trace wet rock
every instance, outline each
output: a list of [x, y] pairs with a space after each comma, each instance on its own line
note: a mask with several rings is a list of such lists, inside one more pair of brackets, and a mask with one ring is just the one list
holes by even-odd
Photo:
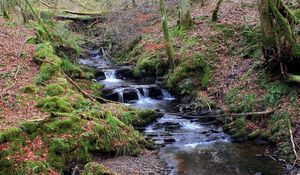
[[119, 98], [118, 93], [113, 93], [109, 94], [105, 94], [102, 96], [106, 99], [113, 101], [119, 101]]
[[176, 140], [173, 138], [165, 138], [163, 139], [165, 143], [166, 144], [170, 144], [175, 142]]
[[163, 95], [162, 90], [156, 87], [151, 87], [147, 90], [149, 90], [149, 97], [151, 97], [151, 98], [160, 100], [163, 99]]
[[95, 70], [95, 74], [96, 78], [98, 81], [103, 80], [106, 78], [105, 75], [105, 74], [103, 71], [99, 70]]
[[123, 92], [123, 96], [125, 104], [126, 103], [128, 103], [134, 100], [139, 100], [138, 94], [137, 93], [135, 89], [125, 89]]
[[134, 75], [132, 69], [128, 68], [122, 68], [124, 69], [120, 69], [116, 71], [116, 77], [119, 79], [124, 79], [122, 80], [130, 79], [134, 79]]
[[164, 123], [165, 131], [169, 131], [168, 132], [180, 129], [180, 124], [176, 123]]

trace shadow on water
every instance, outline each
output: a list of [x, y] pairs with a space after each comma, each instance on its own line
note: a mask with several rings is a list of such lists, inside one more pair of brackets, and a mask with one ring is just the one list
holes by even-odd
[[[235, 143], [231, 142], [230, 136], [223, 132], [222, 128], [214, 125], [200, 122], [196, 119], [187, 119], [177, 115], [173, 115], [165, 114], [154, 123], [145, 128], [144, 132], [145, 136], [151, 139], [162, 146], [160, 154], [162, 159], [166, 161], [172, 170], [170, 174], [189, 175], [221, 175], [225, 174], [258, 175], [273, 175], [285, 174], [284, 169], [279, 162], [277, 162], [270, 157], [264, 155], [268, 154], [267, 146], [257, 144], [252, 142], [242, 143]], [[159, 110], [163, 112], [174, 113], [178, 113], [178, 103], [174, 97], [167, 91], [161, 88], [154, 83], [147, 84], [135, 79], [125, 78], [118, 78], [123, 76], [118, 75], [118, 70], [123, 68], [114, 66], [108, 61], [103, 58], [98, 50], [91, 51], [90, 57], [80, 59], [79, 63], [92, 67], [99, 71], [102, 71], [103, 78], [98, 78], [100, 83], [105, 85], [104, 92], [105, 98], [116, 101], [129, 104], [139, 108]]]

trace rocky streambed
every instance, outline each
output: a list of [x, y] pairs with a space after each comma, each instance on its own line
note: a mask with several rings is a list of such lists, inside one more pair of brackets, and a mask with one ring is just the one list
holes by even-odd
[[[140, 128], [146, 137], [151, 139], [157, 144], [161, 145], [160, 152], [153, 157], [154, 154], [147, 153], [143, 156], [152, 155], [151, 161], [141, 161], [147, 159], [125, 157], [104, 161], [104, 164], [122, 174], [168, 174], [191, 175], [230, 174], [241, 174], [245, 175], [249, 174], [285, 174], [285, 168], [271, 156], [266, 145], [254, 142], [234, 143], [228, 134], [226, 134], [220, 126], [214, 124], [214, 119], [210, 118], [211, 112], [206, 110], [200, 111], [205, 117], [200, 119], [196, 117], [185, 117], [189, 115], [181, 110], [180, 100], [175, 98], [171, 93], [157, 85], [155, 78], [144, 78], [144, 80], [134, 78], [130, 67], [116, 66], [111, 63], [103, 57], [100, 49], [95, 48], [91, 50], [87, 56], [78, 60], [79, 63], [89, 66], [95, 69], [97, 73], [97, 81], [105, 86], [103, 90], [103, 96], [109, 100], [116, 101], [139, 108], [156, 110], [163, 114], [161, 118], [157, 119], [155, 122], [144, 128]], [[167, 163], [167, 170], [160, 170], [166, 166], [159, 166], [163, 162]], [[143, 162], [142, 167], [136, 166], [139, 162]], [[219, 111], [213, 111], [214, 113]], [[124, 162], [124, 165], [120, 165]]]

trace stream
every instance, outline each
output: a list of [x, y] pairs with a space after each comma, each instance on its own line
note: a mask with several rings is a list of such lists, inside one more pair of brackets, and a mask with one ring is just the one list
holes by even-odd
[[285, 174], [285, 168], [278, 162], [272, 159], [268, 154], [268, 150], [266, 145], [253, 142], [236, 143], [232, 142], [230, 136], [223, 132], [222, 128], [213, 124], [215, 122], [193, 118], [185, 118], [179, 115], [173, 115], [179, 113], [180, 103], [175, 97], [166, 90], [158, 86], [153, 79], [137, 80], [132, 78], [128, 67], [116, 66], [112, 64], [101, 56], [101, 51], [96, 49], [92, 49], [87, 57], [79, 59], [77, 63], [89, 66], [97, 70], [97, 81], [105, 86], [103, 91], [104, 97], [110, 100], [118, 101], [139, 108], [156, 110], [165, 113], [162, 117], [143, 129], [145, 137], [150, 138], [158, 144], [161, 145], [160, 156], [162, 160], [166, 161], [170, 169], [170, 174], [187, 175], [216, 175], [223, 174], [260, 175], [275, 174], [273, 175]]

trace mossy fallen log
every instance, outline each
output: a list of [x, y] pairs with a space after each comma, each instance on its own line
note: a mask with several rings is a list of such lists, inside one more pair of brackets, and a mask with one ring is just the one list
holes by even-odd
[[106, 19], [105, 17], [101, 16], [87, 16], [83, 15], [85, 16], [75, 15], [56, 15], [55, 18], [57, 20], [71, 20], [75, 22], [79, 22], [90, 23], [96, 22], [96, 21], [100, 23], [105, 21]]

